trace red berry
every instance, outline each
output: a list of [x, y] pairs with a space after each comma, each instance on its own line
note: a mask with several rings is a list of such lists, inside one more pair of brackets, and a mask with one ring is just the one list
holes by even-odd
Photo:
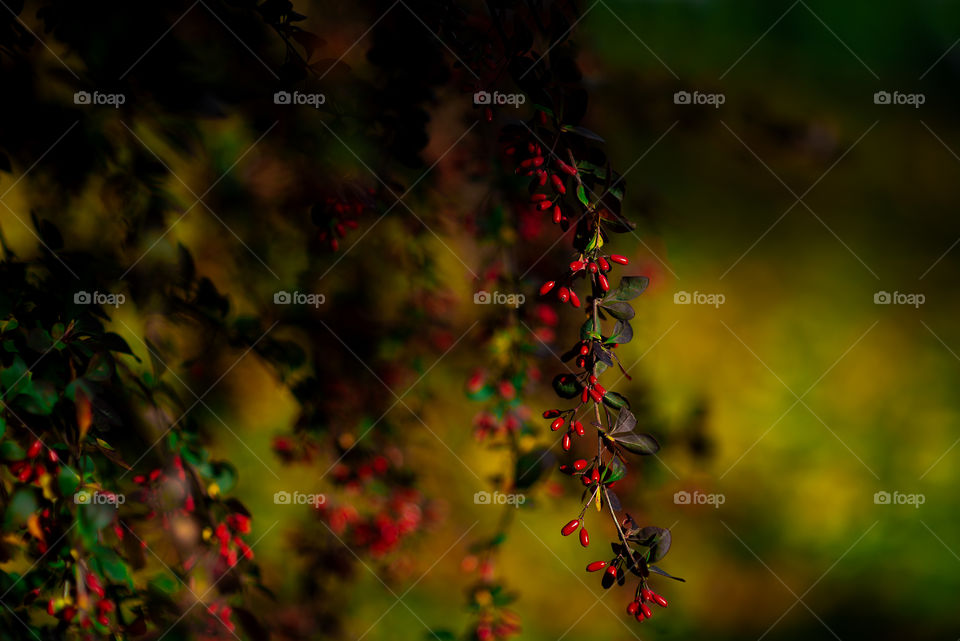
[[551, 175], [551, 179], [552, 185], [556, 191], [560, 194], [566, 194], [566, 189], [561, 178], [556, 175]]
[[579, 260], [577, 260], [570, 263], [569, 267], [571, 272], [577, 272], [584, 269], [585, 263]]
[[543, 211], [547, 210], [553, 205], [552, 201], [548, 200], [541, 200], [537, 205], [538, 210]]
[[554, 224], [560, 224], [562, 217], [562, 211], [559, 205], [555, 205], [553, 211], [552, 216], [552, 220]]
[[596, 263], [592, 262], [591, 261], [588, 265], [588, 270], [592, 273], [596, 273], [598, 270]]
[[572, 445], [571, 438], [569, 432], [563, 436], [562, 443], [562, 449], [565, 451], [569, 451]]
[[590, 352], [590, 348], [588, 344], [584, 343], [581, 347], [580, 350], [580, 354], [582, 355], [586, 355]]
[[597, 377], [594, 375], [590, 375], [589, 380], [590, 384], [592, 385], [596, 385], [598, 381]]
[[53, 449], [49, 449], [48, 452], [48, 459], [51, 463], [55, 463], [58, 462], [59, 458], [55, 451]]
[[570, 297], [569, 291], [566, 287], [560, 287], [557, 294], [559, 300], [563, 303], [567, 303]]
[[557, 431], [564, 423], [564, 417], [558, 417], [552, 422], [550, 427], [552, 431]]
[[594, 400], [595, 403], [601, 403], [603, 396], [598, 390], [596, 386], [592, 388], [588, 388], [590, 397]]
[[610, 289], [609, 281], [605, 275], [599, 273], [598, 277], [598, 281], [602, 290], [606, 292]]
[[592, 562], [585, 567], [588, 572], [594, 572], [604, 568], [608, 564], [604, 561], [596, 561]]
[[558, 159], [557, 161], [558, 167], [564, 172], [574, 177], [577, 173], [577, 169], [574, 167], [569, 165]]
[[603, 272], [610, 271], [611, 267], [604, 257], [599, 257], [597, 261], [600, 269]]
[[583, 459], [579, 459], [574, 462], [573, 466], [576, 471], [580, 471], [584, 470], [587, 466], [587, 461]]
[[555, 281], [546, 281], [540, 288], [539, 293], [541, 296], [546, 294], [553, 289], [555, 285]]
[[638, 611], [635, 615], [635, 617], [638, 622], [642, 622], [645, 618], [642, 612]]
[[643, 601], [647, 601], [652, 599], [653, 592], [646, 588], [641, 589], [641, 597]]
[[550, 409], [545, 411], [544, 411], [542, 415], [544, 419], [554, 418], [560, 415], [560, 409]]
[[578, 308], [580, 307], [580, 301], [573, 289], [569, 289], [570, 298], [570, 302], [573, 307]]
[[591, 390], [589, 388], [585, 387], [584, 388], [582, 392], [581, 399], [581, 403], [586, 403], [588, 399], [588, 398], [591, 394]]
[[579, 436], [584, 436], [585, 432], [585, 429], [582, 423], [578, 421], [577, 420], [574, 424], [574, 429], [578, 435]]
[[600, 474], [598, 469], [593, 469], [591, 476], [591, 479], [593, 483], [599, 482], [600, 478]]
[[592, 480], [590, 474], [588, 473], [584, 473], [581, 478], [581, 481], [584, 486], [588, 486], [592, 484]]
[[609, 257], [612, 261], [622, 265], [628, 265], [629, 261], [627, 258], [621, 255], [610, 255]]
[[547, 199], [547, 195], [542, 193], [535, 193], [530, 196], [530, 201], [533, 202], [542, 201], [546, 199]]
[[645, 604], [640, 604], [640, 608], [643, 613], [644, 617], [648, 619], [652, 617], [652, 612], [650, 608]]
[[580, 519], [574, 519], [569, 522], [561, 529], [561, 533], [563, 536], [567, 536], [574, 532], [580, 525]]
[[588, 532], [586, 528], [581, 528], [579, 535], [580, 542], [583, 547], [587, 547], [589, 544], [589, 536]]
[[615, 565], [611, 565], [606, 569], [606, 574], [613, 576], [617, 576], [617, 568]]
[[651, 599], [661, 607], [667, 607], [668, 603], [666, 599], [665, 599], [660, 595], [655, 593], [651, 593]]
[[639, 610], [639, 603], [636, 601], [632, 601], [627, 608], [627, 613], [632, 616], [636, 615]]
[[35, 458], [40, 452], [42, 448], [42, 442], [37, 438], [30, 446], [27, 452], [27, 458]]
[[599, 384], [595, 384], [594, 387], [600, 395], [601, 399], [606, 393], [607, 392], [603, 386]]

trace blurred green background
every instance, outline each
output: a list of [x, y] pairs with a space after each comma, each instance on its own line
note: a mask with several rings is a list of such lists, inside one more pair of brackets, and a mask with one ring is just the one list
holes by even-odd
[[[620, 494], [638, 520], [672, 528], [675, 545], [663, 565], [687, 584], [656, 583], [671, 605], [641, 626], [625, 617], [626, 590], [606, 592], [581, 568], [602, 555], [559, 536], [558, 529], [576, 509], [575, 487], [560, 497], [543, 491], [516, 513], [499, 568], [520, 596], [512, 608], [523, 616], [525, 639], [956, 639], [960, 631], [954, 600], [960, 591], [960, 528], [957, 484], [960, 345], [955, 289], [960, 257], [956, 188], [960, 181], [960, 131], [955, 118], [960, 70], [960, 6], [944, 2], [601, 2], [590, 4], [575, 34], [592, 100], [587, 125], [606, 137], [613, 164], [628, 173], [627, 211], [640, 221], [638, 238], [620, 237], [613, 246], [653, 281], [637, 306], [636, 337], [621, 353], [636, 380], [617, 389], [648, 404], [663, 451]], [[406, 431], [408, 461], [418, 470], [423, 493], [443, 500], [443, 519], [411, 542], [409, 567], [383, 585], [379, 566], [364, 563], [337, 589], [344, 639], [423, 639], [429, 628], [463, 629], [465, 576], [460, 567], [468, 540], [494, 530], [504, 508], [476, 505], [472, 499], [507, 459], [474, 443], [470, 425], [478, 407], [464, 399], [463, 382], [484, 357], [468, 332], [476, 318], [471, 273], [480, 266], [468, 234], [450, 224], [422, 244], [438, 261], [441, 286], [458, 294], [450, 313], [453, 338], [464, 337], [413, 389], [410, 400], [427, 428], [399, 404], [389, 416]], [[291, 531], [318, 529], [312, 514], [274, 505], [274, 491], [312, 485], [303, 468], [281, 466], [269, 451], [271, 440], [294, 420], [295, 404], [266, 368], [249, 358], [235, 367], [216, 394], [215, 408], [247, 445], [221, 432], [214, 447], [242, 470], [236, 491], [256, 516], [257, 556], [281, 599], [299, 589], [298, 566], [288, 544]], [[266, 300], [274, 283], [239, 282], [221, 260], [226, 233], [206, 214], [185, 219], [157, 251], [170, 251], [177, 241], [199, 249], [198, 264], [243, 309], [246, 299]], [[199, 163], [227, 165], [256, 139], [240, 121], [198, 124], [209, 145]], [[462, 121], [438, 110], [427, 157], [438, 158], [464, 129]], [[404, 228], [392, 218], [358, 241], [366, 256], [385, 256]], [[386, 316], [405, 314], [404, 279], [388, 273], [378, 291]], [[286, 280], [309, 257], [289, 257], [278, 243], [268, 262]], [[874, 104], [876, 91], [924, 94], [922, 107]], [[724, 94], [723, 106], [676, 105], [676, 91]], [[12, 247], [29, 247], [34, 239], [2, 209], [0, 219]], [[923, 305], [875, 304], [877, 292], [923, 295]], [[676, 304], [681, 292], [723, 295], [723, 305]], [[922, 495], [923, 505], [875, 503], [876, 492]], [[676, 492], [723, 496], [720, 506], [676, 503]], [[147, 321], [121, 313], [117, 331], [128, 337]], [[241, 166], [237, 180], [269, 179], [268, 170]], [[171, 169], [186, 176], [197, 170], [186, 155]], [[544, 375], [560, 371], [560, 363], [546, 356]], [[371, 376], [369, 393], [390, 395]], [[15, 210], [27, 203], [13, 193], [6, 199]], [[568, 318], [558, 334], [572, 336], [575, 324]], [[547, 389], [530, 406], [550, 406]], [[333, 272], [335, 282], [349, 282], [356, 274]], [[591, 532], [601, 546], [613, 530]], [[219, 172], [193, 186], [204, 189]]]

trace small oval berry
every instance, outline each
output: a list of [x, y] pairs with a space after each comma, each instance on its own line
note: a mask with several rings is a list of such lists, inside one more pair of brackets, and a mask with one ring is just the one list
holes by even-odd
[[639, 603], [636, 601], [632, 601], [627, 607], [627, 613], [634, 617], [639, 610]]
[[590, 395], [590, 389], [586, 387], [584, 387], [584, 388], [581, 395], [581, 399], [582, 403], [586, 403]]
[[566, 189], [561, 178], [556, 175], [552, 175], [551, 180], [553, 188], [561, 195], [566, 193]]
[[583, 547], [588, 547], [589, 543], [589, 536], [588, 532], [586, 528], [581, 528], [579, 535], [580, 542]]
[[39, 455], [42, 448], [42, 442], [37, 438], [30, 446], [27, 452], [27, 458], [34, 458]]
[[567, 536], [574, 532], [580, 525], [580, 519], [574, 519], [569, 522], [561, 529], [561, 533], [563, 536]]
[[575, 290], [569, 289], [570, 298], [570, 302], [573, 307], [578, 308], [580, 307], [580, 302], [579, 298], [574, 291]]
[[606, 292], [609, 291], [610, 287], [609, 282], [606, 276], [601, 273], [598, 277], [598, 281], [602, 290]]
[[564, 451], [568, 451], [571, 449], [572, 443], [569, 432], [563, 436], [562, 441], [562, 448]]
[[584, 436], [585, 434], [585, 429], [582, 423], [578, 421], [577, 420], [574, 424], [574, 429], [578, 435], [579, 436]]
[[585, 343], [581, 346], [580, 350], [580, 354], [582, 355], [586, 355], [590, 352], [590, 348], [589, 344]]
[[605, 272], [610, 271], [611, 267], [604, 257], [599, 257], [597, 261], [601, 271]]
[[612, 576], [616, 576], [617, 574], [617, 569], [616, 565], [612, 565], [607, 568], [606, 573], [607, 574]]
[[576, 471], [580, 471], [584, 470], [587, 466], [587, 461], [583, 459], [579, 459], [574, 462], [573, 466]]
[[570, 298], [569, 294], [569, 290], [565, 287], [560, 287], [558, 290], [557, 296], [560, 301], [564, 303], [568, 302], [569, 298]]
[[594, 375], [590, 375], [589, 380], [590, 384], [593, 385], [597, 384], [598, 380], [596, 376]]
[[540, 288], [539, 293], [541, 296], [546, 294], [553, 289], [557, 282], [551, 280], [544, 283]]
[[537, 205], [538, 211], [544, 211], [548, 209], [553, 205], [552, 201], [548, 200], [541, 200]]
[[554, 418], [560, 415], [560, 409], [550, 409], [545, 411], [544, 411], [542, 415], [544, 419]]
[[547, 194], [539, 193], [535, 193], [530, 196], [530, 201], [533, 202], [543, 201], [543, 200], [547, 199]]
[[556, 205], [553, 210], [552, 215], [552, 220], [554, 224], [560, 224], [563, 217], [562, 215], [562, 211], [559, 205]]
[[655, 593], [651, 593], [651, 599], [661, 607], [668, 607], [668, 601], [660, 595]]
[[598, 271], [598, 267], [596, 263], [592, 262], [590, 262], [587, 267], [587, 268], [591, 273], [595, 273]]
[[641, 603], [640, 608], [643, 613], [645, 618], [652, 618], [652, 612], [650, 608], [646, 604], [642, 604]]
[[552, 422], [550, 427], [552, 431], [557, 431], [564, 423], [564, 417], [558, 417]]
[[570, 263], [569, 267], [571, 272], [577, 272], [585, 268], [585, 264], [583, 261], [577, 260]]
[[621, 255], [610, 255], [609, 258], [612, 261], [622, 265], [629, 265], [629, 260], [625, 257]]
[[607, 563], [606, 561], [593, 561], [585, 567], [588, 572], [593, 572], [597, 571], [606, 567]]

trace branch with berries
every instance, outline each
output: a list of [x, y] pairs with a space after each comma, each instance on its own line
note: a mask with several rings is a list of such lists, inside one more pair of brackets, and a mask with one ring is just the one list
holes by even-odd
[[573, 259], [561, 275], [544, 283], [539, 290], [540, 297], [554, 296], [559, 302], [583, 311], [586, 317], [577, 340], [562, 358], [566, 361], [573, 360], [579, 371], [559, 374], [553, 380], [553, 389], [561, 399], [575, 401], [570, 407], [548, 409], [542, 413], [554, 432], [564, 431], [560, 441], [563, 452], [571, 452], [575, 439], [596, 435], [596, 453], [591, 459], [579, 458], [560, 466], [560, 472], [579, 479], [584, 487], [579, 514], [560, 529], [563, 537], [576, 533], [583, 548], [591, 543], [584, 516], [592, 505], [601, 514], [605, 509], [615, 526], [618, 538], [612, 543], [613, 559], [590, 562], [588, 572], [603, 571], [602, 586], [625, 585], [628, 572], [637, 579], [635, 594], [626, 612], [639, 621], [652, 617], [651, 603], [665, 608], [666, 600], [649, 588], [651, 574], [680, 580], [655, 565], [668, 551], [672, 539], [668, 529], [651, 526], [640, 527], [623, 508], [612, 488], [625, 478], [631, 457], [657, 454], [660, 446], [653, 436], [637, 431], [637, 420], [626, 397], [602, 385], [599, 378], [616, 364], [624, 380], [630, 378], [617, 355], [617, 347], [632, 340], [635, 311], [630, 302], [644, 293], [649, 279], [638, 275], [622, 275], [616, 288], [610, 284], [615, 267], [629, 266], [628, 257], [606, 252], [613, 234], [632, 231], [635, 226], [622, 215], [623, 181], [611, 169], [601, 151], [593, 143], [603, 139], [585, 128], [564, 122], [561, 114], [541, 105], [534, 120], [507, 133], [504, 154], [515, 159], [517, 175], [529, 178], [529, 202], [541, 212], [550, 212], [550, 219], [565, 233], [572, 229]]

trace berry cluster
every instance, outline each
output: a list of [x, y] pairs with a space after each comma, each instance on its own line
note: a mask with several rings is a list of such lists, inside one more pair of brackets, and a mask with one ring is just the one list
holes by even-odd
[[349, 189], [343, 188], [335, 194], [327, 195], [314, 205], [311, 211], [312, 222], [320, 228], [317, 237], [317, 242], [335, 252], [339, 249], [340, 240], [346, 237], [348, 230], [356, 230], [359, 226], [358, 217], [372, 210], [375, 204], [373, 197], [376, 191], [372, 189], [363, 190], [358, 187]]
[[65, 623], [72, 623], [76, 619], [84, 630], [96, 627], [99, 632], [109, 632], [112, 623], [110, 615], [116, 608], [115, 602], [106, 597], [106, 592], [98, 575], [90, 570], [83, 574], [83, 581], [70, 584], [63, 588], [63, 596], [49, 599], [47, 603], [47, 613]]

